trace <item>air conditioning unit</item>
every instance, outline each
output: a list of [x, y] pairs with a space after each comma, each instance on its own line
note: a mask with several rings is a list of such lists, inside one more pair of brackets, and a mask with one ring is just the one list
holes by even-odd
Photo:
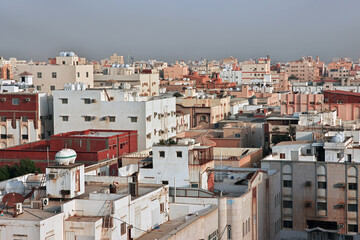
[[34, 209], [41, 209], [42, 207], [42, 201], [36, 200], [32, 201], [31, 202], [31, 208]]
[[338, 183], [337, 186], [339, 188], [345, 188], [345, 183]]
[[341, 209], [345, 207], [345, 204], [344, 203], [340, 203], [336, 205], [334, 205], [334, 209]]
[[95, 116], [91, 116], [91, 120], [95, 120], [97, 118]]
[[311, 187], [312, 183], [311, 181], [306, 181], [305, 184], [306, 187]]
[[307, 208], [312, 206], [312, 202], [310, 201], [306, 201], [305, 204], [306, 209]]
[[344, 224], [338, 224], [338, 229], [344, 228]]
[[49, 203], [49, 198], [43, 198], [41, 199], [42, 205], [42, 207], [47, 206]]
[[25, 98], [25, 102], [30, 102], [30, 98]]
[[23, 212], [23, 208], [22, 203], [15, 203], [15, 208], [14, 208], [16, 216], [17, 215], [24, 213]]
[[109, 120], [109, 118], [110, 117], [107, 116], [103, 117], [103, 120]]

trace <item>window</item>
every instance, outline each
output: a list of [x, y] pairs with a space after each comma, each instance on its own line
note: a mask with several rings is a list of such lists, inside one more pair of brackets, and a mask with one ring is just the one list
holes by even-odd
[[358, 209], [357, 204], [348, 204], [348, 211], [355, 212], [357, 212]]
[[240, 134], [235, 134], [236, 139], [237, 138], [240, 138]]
[[348, 231], [351, 232], [358, 232], [358, 225], [348, 224]]
[[327, 183], [325, 182], [318, 182], [318, 188], [321, 189], [326, 189], [327, 187]]
[[42, 78], [42, 72], [37, 72], [37, 78]]
[[291, 188], [292, 186], [292, 181], [290, 180], [284, 180], [283, 183], [283, 187], [287, 187]]
[[292, 201], [290, 200], [283, 200], [283, 208], [292, 208]]
[[325, 202], [318, 202], [317, 205], [317, 209], [318, 211], [323, 210], [327, 210], [327, 203]]
[[62, 63], [64, 66], [66, 62], [64, 61], [62, 61]]
[[159, 151], [159, 156], [163, 158], [165, 157], [165, 152], [163, 151]]
[[137, 118], [139, 117], [130, 117], [132, 123], [133, 122], [137, 122]]
[[177, 151], [176, 153], [178, 158], [182, 158], [182, 151]]
[[55, 90], [55, 86], [53, 85], [51, 86], [50, 87], [51, 92], [52, 91]]
[[164, 211], [164, 203], [160, 203], [160, 213], [163, 213]]
[[127, 234], [126, 233], [126, 223], [121, 223], [121, 235]]
[[109, 116], [109, 121], [111, 122], [115, 122], [115, 116]]
[[306, 152], [309, 156], [311, 153], [311, 149], [306, 149]]
[[348, 183], [348, 189], [351, 190], [357, 190], [357, 183]]
[[90, 116], [86, 116], [85, 115], [84, 120], [87, 122], [91, 121], [91, 117]]
[[19, 105], [19, 98], [12, 98], [12, 105]]
[[68, 104], [68, 99], [67, 98], [63, 98], [62, 100], [61, 98], [62, 104]]
[[293, 228], [293, 222], [290, 220], [284, 220], [283, 223], [283, 227], [286, 228]]
[[165, 180], [163, 181], [162, 182], [163, 185], [168, 185], [169, 183], [170, 182]]
[[5, 122], [6, 120], [6, 116], [1, 116], [0, 119], [1, 122]]
[[218, 230], [215, 231], [209, 235], [208, 236], [208, 240], [217, 240], [218, 238], [217, 239], [218, 234]]
[[22, 118], [21, 116], [22, 122], [28, 122], [28, 117], [24, 116]]
[[198, 188], [199, 186], [200, 185], [196, 183], [192, 183], [191, 186], [191, 188]]
[[344, 102], [340, 99], [338, 100], [337, 101], [338, 104], [342, 104]]
[[41, 86], [37, 85], [39, 86], [36, 86], [36, 89], [39, 91], [41, 91]]
[[27, 140], [28, 138], [28, 134], [22, 134], [22, 139]]
[[77, 76], [79, 79], [80, 76], [80, 72], [77, 72]]
[[52, 72], [52, 78], [57, 78], [57, 73], [56, 72]]
[[68, 121], [69, 117], [70, 116], [62, 116], [62, 121]]
[[206, 121], [206, 116], [202, 115], [200, 118], [201, 123], [202, 121]]
[[86, 99], [82, 99], [84, 100], [84, 104], [90, 104], [91, 102], [91, 100], [87, 98]]
[[86, 78], [90, 77], [89, 76], [89, 72], [86, 72]]

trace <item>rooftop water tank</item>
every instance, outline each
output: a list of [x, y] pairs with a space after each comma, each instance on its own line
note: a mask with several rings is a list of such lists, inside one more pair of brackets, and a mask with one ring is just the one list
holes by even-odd
[[336, 134], [332, 137], [331, 142], [335, 143], [339, 143], [344, 142], [345, 138], [344, 134], [342, 133], [338, 133]]
[[56, 153], [55, 157], [55, 161], [60, 165], [69, 165], [69, 163], [74, 163], [77, 156], [76, 152], [74, 150], [65, 148], [60, 151]]
[[29, 175], [26, 180], [26, 185], [29, 187], [34, 187], [39, 186], [41, 185], [41, 181], [43, 176], [42, 174], [36, 174], [34, 175]]
[[25, 187], [23, 183], [23, 182], [16, 180], [11, 180], [6, 183], [5, 190], [6, 193], [17, 193], [23, 195], [25, 191]]

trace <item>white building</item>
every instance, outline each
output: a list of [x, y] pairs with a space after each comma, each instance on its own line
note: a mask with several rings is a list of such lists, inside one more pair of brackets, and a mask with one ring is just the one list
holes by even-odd
[[214, 160], [212, 154], [212, 147], [206, 146], [201, 146], [198, 144], [194, 145], [194, 140], [188, 140], [184, 139], [180, 140], [178, 144], [170, 145], [158, 145], [153, 147], [152, 168], [146, 167], [139, 169], [139, 181], [143, 183], [168, 184], [172, 187], [188, 187], [201, 188], [208, 190], [208, 181], [210, 173], [205, 170], [209, 168], [214, 168]]
[[176, 132], [179, 133], [186, 131], [190, 129], [190, 114], [188, 114], [176, 113]]
[[235, 82], [239, 85], [241, 84], [242, 80], [242, 71], [235, 71], [231, 69], [227, 68], [226, 68], [221, 71], [220, 72], [219, 77], [225, 82]]
[[325, 112], [309, 111], [306, 113], [300, 113], [299, 116], [299, 126], [308, 126], [306, 127], [313, 126], [323, 125], [332, 126], [340, 126], [341, 124], [341, 119], [337, 119], [337, 111], [335, 110], [333, 111]]
[[169, 98], [153, 97], [139, 97], [139, 93], [133, 90], [105, 89], [94, 89], [90, 90], [68, 90], [54, 91], [53, 95], [54, 109], [54, 133], [56, 134], [71, 131], [90, 129], [138, 130], [138, 150], [142, 150], [152, 147], [153, 144], [157, 143], [162, 139], [168, 139], [176, 136], [176, 97]]

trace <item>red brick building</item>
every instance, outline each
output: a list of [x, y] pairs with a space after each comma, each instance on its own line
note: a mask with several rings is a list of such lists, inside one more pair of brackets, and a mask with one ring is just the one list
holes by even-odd
[[3, 149], [0, 149], [0, 166], [11, 165], [18, 162], [21, 159], [29, 159], [34, 161], [37, 167], [44, 169], [46, 166], [55, 164], [55, 154], [63, 148], [71, 148], [77, 153], [77, 157], [76, 161], [88, 165], [94, 164], [105, 160], [117, 158], [119, 162], [110, 166], [110, 175], [117, 175], [117, 168], [121, 166], [120, 157], [124, 154], [135, 152], [137, 151], [137, 131], [117, 130], [86, 130], [84, 131], [77, 131], [53, 135], [50, 140], [44, 140], [12, 147]]
[[52, 125], [52, 121], [49, 116], [50, 116], [48, 97], [46, 93], [22, 92], [18, 92], [14, 93], [0, 93], [0, 132], [1, 136], [0, 141], [0, 148], [4, 148], [36, 141], [47, 138], [51, 135], [53, 126]]

